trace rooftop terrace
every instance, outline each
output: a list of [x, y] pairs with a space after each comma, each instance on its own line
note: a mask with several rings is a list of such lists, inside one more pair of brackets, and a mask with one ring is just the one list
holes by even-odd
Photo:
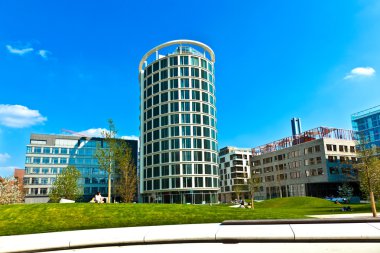
[[280, 150], [311, 141], [318, 139], [325, 138], [339, 139], [346, 140], [354, 140], [353, 130], [350, 130], [324, 127], [318, 127], [313, 129], [308, 130], [297, 135], [286, 137], [279, 140], [256, 147], [252, 149], [252, 155], [255, 156], [261, 155], [272, 152]]

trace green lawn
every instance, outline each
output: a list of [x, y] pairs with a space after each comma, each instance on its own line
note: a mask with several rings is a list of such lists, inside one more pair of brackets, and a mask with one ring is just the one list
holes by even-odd
[[[4, 205], [0, 206], [0, 235], [11, 235], [73, 230], [101, 228], [141, 226], [177, 224], [214, 223], [219, 223], [225, 220], [283, 219], [294, 219], [307, 218], [307, 215], [320, 214], [342, 213], [340, 210], [341, 206], [322, 199], [306, 197], [295, 197], [291, 198], [276, 199], [255, 203], [255, 210], [238, 208], [232, 208], [226, 205], [191, 205], [169, 204], [99, 204], [85, 203], [63, 204], [24, 204]], [[356, 205], [349, 205], [353, 208], [353, 212], [370, 212], [370, 208], [369, 204], [358, 204]]]

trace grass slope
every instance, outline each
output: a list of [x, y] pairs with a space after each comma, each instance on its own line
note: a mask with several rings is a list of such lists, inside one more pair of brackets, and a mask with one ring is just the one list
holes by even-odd
[[[292, 198], [274, 199], [261, 202], [255, 204], [255, 210], [238, 208], [232, 208], [226, 205], [190, 205], [168, 204], [97, 204], [85, 203], [63, 204], [28, 204], [6, 205], [0, 206], [0, 235], [10, 235], [72, 230], [104, 228], [159, 225], [180, 224], [213, 223], [219, 223], [225, 220], [281, 219], [294, 219], [305, 218], [309, 215], [314, 214], [340, 213], [340, 206], [328, 201], [320, 199], [307, 197], [294, 197]], [[370, 205], [351, 205], [355, 211], [366, 212], [370, 212]]]

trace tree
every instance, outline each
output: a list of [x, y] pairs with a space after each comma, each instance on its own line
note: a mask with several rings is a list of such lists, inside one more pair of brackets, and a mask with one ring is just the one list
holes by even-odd
[[136, 167], [132, 155], [132, 151], [125, 141], [121, 140], [120, 139], [118, 147], [116, 154], [116, 168], [119, 175], [116, 186], [116, 191], [120, 196], [123, 202], [129, 203], [133, 201], [136, 193], [137, 178], [136, 171]]
[[343, 183], [341, 187], [340, 185], [338, 188], [338, 195], [342, 198], [344, 198], [347, 199], [349, 202], [353, 194], [353, 187], [352, 187], [347, 183]]
[[251, 199], [251, 208], [253, 211], [254, 207], [254, 195], [256, 191], [258, 184], [258, 178], [255, 177], [253, 173], [255, 172], [253, 171], [252, 170], [251, 176], [247, 181], [248, 189], [250, 193]]
[[377, 152], [375, 147], [370, 147], [367, 140], [365, 138], [361, 137], [357, 147], [357, 150], [359, 159], [359, 163], [355, 166], [359, 171], [361, 190], [368, 195], [369, 195], [373, 217], [377, 216], [375, 200], [375, 194], [378, 198], [380, 195], [380, 159], [376, 156]]
[[105, 140], [107, 147], [104, 147], [98, 146], [95, 155], [98, 161], [99, 167], [99, 169], [106, 171], [108, 176], [108, 194], [107, 203], [110, 203], [111, 197], [111, 184], [112, 174], [115, 170], [115, 160], [116, 138], [116, 134], [117, 132], [114, 124], [112, 119], [109, 119], [108, 122], [109, 126], [109, 130], [105, 131], [102, 131], [102, 135]]
[[108, 197], [107, 202], [110, 203], [111, 199], [111, 184], [112, 176], [118, 174], [120, 176], [117, 180], [116, 192], [120, 194], [123, 200], [127, 202], [132, 202], [133, 198], [136, 191], [136, 170], [134, 166], [132, 157], [131, 150], [126, 143], [125, 140], [120, 139], [116, 139], [117, 131], [112, 119], [108, 119], [109, 128], [107, 131], [103, 131], [102, 134], [106, 144], [106, 147], [102, 147], [98, 146], [95, 155], [98, 160], [99, 168], [106, 171], [108, 175]]
[[0, 178], [0, 204], [7, 204], [22, 203], [24, 199], [24, 194], [18, 183], [18, 180], [12, 177], [8, 177], [4, 178]]
[[75, 166], [69, 166], [65, 168], [64, 168], [61, 174], [58, 175], [55, 182], [53, 183], [51, 192], [49, 195], [51, 201], [53, 202], [57, 202], [61, 199], [63, 198], [72, 200], [76, 200], [82, 196], [82, 192], [81, 189], [78, 184], [78, 181], [80, 177], [80, 173], [76, 168]]

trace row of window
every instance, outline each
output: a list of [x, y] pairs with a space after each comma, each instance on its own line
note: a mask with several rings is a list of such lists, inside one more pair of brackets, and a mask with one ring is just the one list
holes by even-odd
[[159, 165], [167, 163], [186, 162], [194, 162], [192, 161], [200, 162], [204, 161], [206, 162], [210, 162], [217, 163], [217, 154], [211, 152], [205, 151], [172, 151], [170, 152], [165, 152], [160, 154], [150, 155], [146, 155], [144, 161], [144, 167], [154, 165]]
[[205, 174], [212, 175], [218, 175], [217, 172], [217, 167], [216, 165], [204, 164], [194, 164], [190, 163], [192, 164], [182, 164], [182, 166], [179, 164], [166, 165], [158, 166], [152, 168], [148, 168], [144, 170], [144, 178], [161, 177], [177, 175], [183, 175], [181, 174], [188, 175], [196, 174], [199, 175]]
[[[25, 173], [26, 175], [31, 174], [54, 174], [54, 175], [62, 173], [62, 172], [64, 168], [40, 168], [36, 167], [30, 168], [32, 167], [26, 167], [25, 169]], [[83, 176], [84, 175], [102, 175], [106, 174], [106, 172], [96, 167], [90, 168], [92, 167], [77, 167], [77, 168]]]
[[211, 116], [198, 114], [190, 113], [183, 113], [181, 114], [172, 114], [167, 116], [163, 116], [150, 121], [148, 121], [143, 125], [145, 126], [144, 131], [148, 131], [152, 129], [152, 127], [157, 128], [155, 127], [165, 126], [170, 124], [174, 125], [175, 124], [199, 124], [208, 125], [213, 127], [216, 128], [216, 122], [215, 118]]
[[[209, 105], [205, 103], [203, 103], [192, 101], [194, 102], [173, 102], [162, 104], [159, 105], [145, 112], [144, 116], [144, 120], [157, 116], [161, 114], [165, 114], [171, 112], [180, 112], [178, 111], [187, 112], [201, 112], [213, 115], [215, 118], [216, 116], [216, 110], [213, 105]], [[149, 106], [148, 108], [152, 107], [153, 106]]]
[[[107, 187], [84, 187], [84, 194], [90, 195], [89, 194], [95, 195], [98, 192], [100, 192], [104, 195], [106, 195], [108, 191], [107, 192]], [[51, 188], [29, 188], [26, 193], [29, 195], [46, 195], [50, 193], [51, 192]]]
[[[172, 137], [180, 137], [178, 136], [185, 137], [187, 136], [192, 137], [206, 137], [214, 139], [217, 139], [217, 134], [215, 130], [207, 127], [195, 126], [174, 126], [172, 127], [168, 127], [152, 131], [145, 134], [145, 143], [165, 138]], [[201, 146], [197, 143], [194, 143], [194, 147], [196, 147]], [[174, 148], [174, 146], [179, 146], [179, 144], [177, 145], [172, 144], [172, 148]], [[197, 138], [197, 142], [201, 141]], [[170, 129], [170, 134], [169, 132]]]
[[[340, 145], [338, 146], [339, 148], [339, 152], [346, 152], [355, 153], [355, 146], [348, 146], [344, 145]], [[327, 143], [326, 147], [328, 151], [337, 151], [337, 146], [338, 145], [328, 144]]]
[[197, 78], [201, 78], [212, 83], [214, 83], [214, 78], [213, 74], [208, 72], [205, 70], [201, 70], [198, 68], [179, 67], [181, 68], [173, 67], [171, 67], [173, 68], [163, 70], [144, 79], [144, 89], [155, 83], [157, 83], [166, 79], [171, 78], [185, 77]]
[[201, 81], [197, 79], [194, 79], [182, 78], [180, 79], [172, 79], [168, 81], [163, 81], [152, 86], [144, 90], [144, 99], [146, 99], [152, 96], [152, 95], [156, 95], [160, 92], [164, 92], [170, 89], [170, 90], [174, 90], [180, 88], [190, 88], [193, 90], [202, 90], [210, 93], [215, 96], [215, 89], [212, 83], [209, 83], [205, 81]]
[[144, 77], [146, 77], [157, 71], [161, 69], [167, 68], [168, 66], [189, 65], [203, 68], [213, 73], [213, 64], [210, 62], [198, 57], [192, 56], [180, 56], [178, 62], [178, 56], [172, 56], [169, 58], [165, 58], [155, 62], [146, 67], [144, 71]]
[[70, 164], [75, 165], [73, 164], [81, 165], [79, 164], [93, 165], [98, 163], [97, 159], [95, 158], [73, 158], [55, 157], [26, 157], [26, 159], [25, 163], [28, 164]]
[[27, 146], [27, 152], [28, 154], [32, 153], [39, 154], [62, 154], [67, 155], [67, 154], [71, 155], [75, 155], [92, 156], [95, 154], [96, 150], [95, 148], [79, 148], [81, 149], [75, 148], [69, 148], [49, 147], [43, 147], [31, 146]]
[[183, 138], [179, 139], [175, 139], [158, 141], [153, 143], [147, 144], [145, 144], [144, 149], [144, 154], [150, 154], [156, 152], [164, 151], [169, 150], [176, 150], [181, 148], [184, 149], [201, 149], [217, 151], [217, 143], [214, 141], [206, 139], [190, 138]]
[[207, 93], [194, 90], [175, 90], [169, 92], [161, 93], [160, 95], [156, 95], [151, 98], [147, 99], [144, 105], [144, 110], [148, 109], [153, 106], [162, 104], [170, 101], [185, 100], [192, 100], [201, 101], [205, 103], [210, 103], [210, 104], [215, 106], [215, 101], [214, 96]]
[[176, 177], [172, 178], [168, 178], [149, 180], [145, 180], [144, 183], [144, 190], [146, 191], [155, 190], [185, 188], [202, 187], [206, 187], [210, 188], [215, 187], [213, 188], [218, 187], [218, 180], [217, 178], [207, 177]]

